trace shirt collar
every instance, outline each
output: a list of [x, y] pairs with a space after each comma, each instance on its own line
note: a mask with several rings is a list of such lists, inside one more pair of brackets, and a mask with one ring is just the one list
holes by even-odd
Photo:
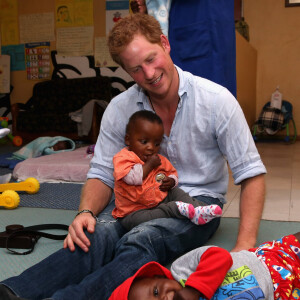
[[179, 89], [178, 93], [181, 99], [183, 95], [188, 92], [187, 87], [188, 85], [186, 83], [187, 79], [184, 75], [184, 71], [182, 69], [175, 65], [176, 68], [179, 76]]
[[[176, 68], [178, 73], [179, 79], [179, 87], [178, 94], [181, 99], [184, 94], [188, 92], [187, 87], [188, 86], [186, 83], [187, 79], [184, 75], [184, 71], [182, 69], [175, 65]], [[136, 90], [137, 88], [138, 96], [136, 100], [136, 103], [143, 104], [144, 108], [146, 106], [148, 106], [148, 97], [145, 91], [141, 87], [136, 84], [135, 85]]]

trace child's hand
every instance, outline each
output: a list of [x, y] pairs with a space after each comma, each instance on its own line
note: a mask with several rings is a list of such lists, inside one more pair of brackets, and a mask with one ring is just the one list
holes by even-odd
[[143, 166], [143, 179], [145, 179], [151, 171], [160, 165], [161, 165], [161, 161], [158, 155], [156, 154], [153, 155], [147, 158], [147, 160]]
[[163, 179], [161, 184], [159, 188], [162, 191], [168, 191], [175, 186], [175, 180], [173, 178], [167, 177]]
[[203, 296], [199, 291], [194, 288], [187, 286], [186, 287], [176, 292], [174, 296], [173, 300], [197, 300], [201, 297], [203, 297]]
[[151, 167], [153, 169], [154, 169], [159, 166], [161, 165], [161, 161], [158, 155], [156, 154], [155, 154], [151, 156], [147, 159], [146, 164], [150, 165], [148, 166]]

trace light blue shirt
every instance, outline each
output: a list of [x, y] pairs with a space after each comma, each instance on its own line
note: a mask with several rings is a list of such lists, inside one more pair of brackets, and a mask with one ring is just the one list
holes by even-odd
[[[161, 147], [160, 153], [168, 158], [177, 170], [179, 179], [179, 187], [193, 196], [204, 195], [217, 198], [224, 203], [228, 185], [228, 163], [231, 168], [235, 184], [239, 184], [243, 180], [266, 172], [239, 103], [227, 89], [215, 83], [183, 71], [177, 67], [180, 82], [179, 91], [180, 100], [178, 106], [169, 136], [165, 135]], [[114, 186], [112, 157], [124, 147], [125, 129], [129, 118], [136, 110], [153, 110], [145, 93], [137, 84], [113, 99], [108, 106], [102, 119], [101, 127], [90, 169], [86, 178], [98, 178], [113, 189]]]

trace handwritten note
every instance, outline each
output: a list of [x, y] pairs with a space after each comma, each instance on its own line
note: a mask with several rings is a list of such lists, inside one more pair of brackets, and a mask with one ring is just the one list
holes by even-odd
[[54, 26], [54, 13], [43, 13], [41, 14], [37, 14], [21, 15], [19, 19], [20, 27], [20, 42], [23, 43], [40, 42], [51, 41], [55, 41]]
[[64, 27], [62, 28], [57, 28], [57, 51], [59, 55], [70, 56], [74, 56], [93, 55], [93, 39], [94, 27]]

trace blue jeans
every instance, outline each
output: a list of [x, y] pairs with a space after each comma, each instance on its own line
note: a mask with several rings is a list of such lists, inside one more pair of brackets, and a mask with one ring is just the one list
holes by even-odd
[[[114, 289], [126, 279], [135, 273], [141, 266], [150, 261], [157, 261], [164, 265], [190, 250], [205, 244], [218, 228], [220, 221], [219, 217], [204, 225], [196, 226], [189, 220], [170, 218], [155, 219], [139, 225], [126, 233], [120, 223], [112, 218], [111, 212], [114, 207], [113, 201], [100, 215], [94, 234], [86, 233], [91, 242], [90, 250], [87, 254], [77, 247], [74, 253], [66, 249], [61, 249], [39, 263], [28, 269], [18, 276], [7, 279], [2, 282], [19, 296], [30, 299], [40, 299], [49, 298], [57, 300], [77, 300], [108, 299]], [[216, 204], [223, 206], [218, 199], [206, 197], [196, 197], [207, 204]]]

